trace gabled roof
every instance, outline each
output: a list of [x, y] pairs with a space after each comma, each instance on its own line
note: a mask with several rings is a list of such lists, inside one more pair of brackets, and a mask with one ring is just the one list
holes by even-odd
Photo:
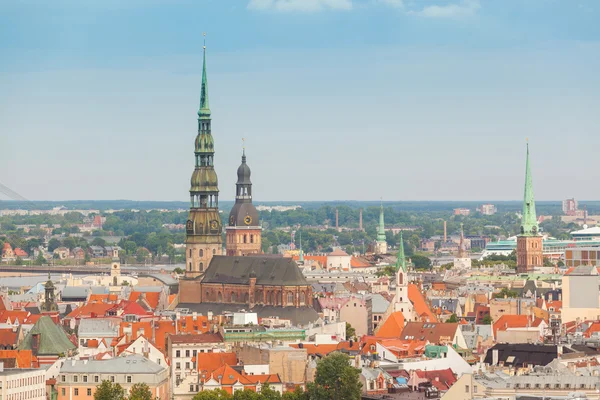
[[211, 261], [206, 271], [202, 283], [249, 284], [250, 275], [256, 275], [256, 285], [297, 286], [310, 286], [294, 261], [290, 258], [278, 257], [269, 257], [255, 256], [251, 257], [239, 256], [214, 256]]
[[3, 346], [15, 346], [17, 343], [18, 333], [17, 329], [9, 328], [3, 328], [1, 329], [0, 330], [0, 345]]
[[377, 337], [388, 338], [399, 338], [404, 328], [405, 319], [402, 312], [397, 311], [390, 314], [388, 318], [382, 324], [377, 332]]
[[235, 353], [231, 352], [214, 352], [212, 353], [198, 353], [195, 361], [198, 367], [198, 371], [200, 374], [200, 376], [209, 377], [212, 373], [212, 372], [226, 364], [231, 365], [237, 365], [237, 357]]
[[39, 346], [36, 355], [55, 355], [66, 354], [70, 351], [75, 349], [76, 347], [69, 339], [62, 327], [55, 324], [49, 316], [42, 316], [37, 322], [18, 347], [19, 350], [33, 350], [32, 345], [34, 335], [39, 335]]
[[102, 317], [106, 316], [107, 311], [113, 308], [116, 305], [102, 302], [89, 302], [82, 306], [77, 308], [65, 317], [68, 318], [81, 318], [98, 317]]
[[493, 325], [494, 336], [497, 336], [497, 332], [500, 330], [502, 331], [507, 330], [511, 328], [515, 328], [538, 327], [544, 320], [536, 317], [534, 318], [527, 315], [502, 315]]
[[9, 359], [15, 359], [15, 366], [18, 368], [37, 368], [37, 360], [33, 355], [31, 350], [0, 350], [0, 359], [4, 360]]
[[458, 329], [458, 323], [435, 323], [413, 322], [408, 322], [401, 334], [401, 339], [408, 340], [422, 340], [427, 341], [433, 344], [438, 344], [443, 341], [453, 341]]
[[152, 310], [156, 309], [159, 303], [161, 292], [146, 292], [132, 291], [129, 297], [129, 301], [133, 302], [137, 302], [142, 299], [145, 301]]
[[416, 370], [414, 372], [416, 376], [422, 379], [425, 379], [429, 381], [440, 390], [448, 390], [457, 380], [454, 375], [454, 374], [450, 368], [442, 370], [432, 370], [428, 371]]
[[438, 321], [436, 317], [430, 309], [425, 300], [417, 285], [413, 284], [408, 284], [408, 295], [409, 299], [413, 304], [414, 309], [417, 314], [429, 322], [433, 322]]

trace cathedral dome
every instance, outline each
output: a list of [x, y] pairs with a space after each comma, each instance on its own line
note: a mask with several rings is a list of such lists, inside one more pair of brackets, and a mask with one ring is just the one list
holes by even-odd
[[229, 226], [237, 226], [241, 227], [248, 226], [252, 226], [254, 227], [259, 226], [259, 216], [258, 212], [255, 207], [251, 202], [236, 202], [231, 211], [229, 215]]
[[237, 174], [238, 179], [236, 183], [239, 184], [251, 184], [251, 182], [250, 178], [251, 172], [250, 168], [247, 164], [246, 162], [246, 158], [245, 153], [242, 157], [242, 162], [240, 166], [238, 167]]

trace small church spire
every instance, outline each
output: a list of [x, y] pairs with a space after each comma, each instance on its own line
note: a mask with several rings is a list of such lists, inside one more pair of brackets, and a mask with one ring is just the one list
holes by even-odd
[[[208, 93], [207, 75], [206, 66], [206, 43], [204, 39], [203, 52], [203, 58], [202, 81], [201, 90], [200, 105], [198, 115], [201, 118], [210, 118], [210, 111]], [[203, 33], [205, 39], [207, 33]]]
[[401, 230], [400, 232], [399, 245], [399, 249], [397, 257], [397, 262], [396, 269], [397, 271], [401, 269], [405, 272], [407, 271], [406, 259], [405, 254], [403, 240], [403, 234]]
[[379, 224], [377, 234], [377, 241], [385, 241], [386, 239], [385, 232], [384, 215], [384, 211], [382, 201], [380, 207], [380, 211]]
[[521, 229], [521, 235], [534, 236], [538, 234], [538, 228], [535, 205], [531, 172], [529, 158], [529, 147], [527, 142], [526, 165], [526, 171], [524, 193], [523, 207]]

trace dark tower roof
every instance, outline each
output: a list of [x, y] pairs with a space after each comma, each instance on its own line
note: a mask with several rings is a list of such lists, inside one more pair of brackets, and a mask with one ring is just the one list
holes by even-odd
[[254, 227], [259, 226], [259, 214], [252, 202], [252, 194], [251, 171], [246, 161], [245, 148], [242, 155], [242, 162], [237, 171], [237, 175], [238, 179], [236, 183], [236, 201], [229, 215], [229, 226]]
[[238, 185], [251, 185], [251, 179], [250, 181], [251, 172], [250, 167], [247, 165], [246, 160], [245, 149], [244, 149], [242, 157], [242, 162], [240, 166], [238, 167], [237, 174], [238, 179], [236, 183]]

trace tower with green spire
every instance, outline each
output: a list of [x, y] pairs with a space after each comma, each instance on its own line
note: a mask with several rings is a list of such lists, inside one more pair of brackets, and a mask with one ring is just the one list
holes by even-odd
[[397, 256], [396, 271], [400, 271], [401, 270], [406, 273], [407, 271], [407, 267], [405, 254], [403, 240], [403, 236], [402, 231], [400, 231], [399, 246], [399, 250]]
[[197, 113], [198, 119], [198, 127], [194, 150], [195, 158], [195, 167], [191, 178], [190, 197], [191, 202], [189, 215], [186, 225], [186, 279], [195, 278], [203, 274], [213, 256], [222, 254], [222, 226], [218, 206], [218, 197], [219, 193], [217, 176], [214, 166], [214, 141], [211, 128], [211, 111], [209, 105], [206, 54], [206, 46], [203, 46], [203, 55], [202, 81], [200, 93], [200, 105]]
[[376, 239], [375, 250], [375, 254], [387, 254], [387, 245], [385, 232], [384, 213], [383, 205], [381, 202], [380, 211], [379, 224], [378, 226]]
[[526, 158], [526, 164], [524, 194], [523, 207], [520, 233], [517, 238], [517, 273], [523, 273], [532, 272], [536, 266], [543, 266], [543, 250], [542, 237], [539, 233], [539, 229], [537, 221], [531, 171], [530, 166], [529, 147], [527, 143]]

